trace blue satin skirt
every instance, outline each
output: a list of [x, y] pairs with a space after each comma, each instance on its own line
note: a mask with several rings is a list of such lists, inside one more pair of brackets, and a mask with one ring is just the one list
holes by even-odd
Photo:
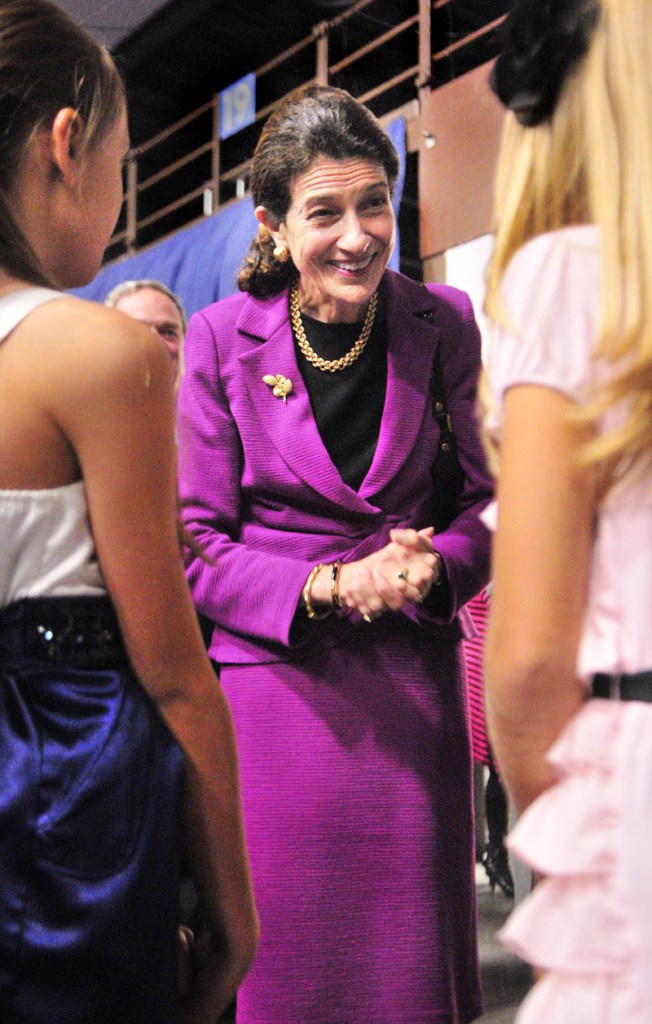
[[183, 768], [182, 753], [134, 675], [123, 648], [110, 602], [104, 598], [60, 598], [19, 601], [0, 611], [0, 1023], [5, 1024], [171, 1024], [179, 1019], [176, 991], [179, 855]]

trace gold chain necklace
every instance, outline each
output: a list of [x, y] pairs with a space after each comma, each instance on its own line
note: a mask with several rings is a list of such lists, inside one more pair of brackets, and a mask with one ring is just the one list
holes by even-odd
[[310, 363], [322, 371], [333, 373], [347, 368], [359, 358], [366, 345], [373, 327], [377, 305], [377, 293], [373, 294], [369, 306], [361, 334], [351, 349], [341, 358], [334, 360], [326, 360], [318, 356], [309, 343], [301, 319], [299, 306], [298, 283], [295, 283], [292, 288], [290, 299], [290, 318], [294, 334], [301, 352]]

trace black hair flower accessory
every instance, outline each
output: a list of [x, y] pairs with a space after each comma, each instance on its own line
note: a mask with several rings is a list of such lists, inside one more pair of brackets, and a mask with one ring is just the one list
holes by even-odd
[[502, 51], [494, 65], [490, 80], [491, 87], [503, 104], [514, 113], [521, 124], [532, 127], [550, 118], [567, 75], [588, 50], [592, 33], [599, 20], [599, 6], [596, 0], [514, 0], [512, 9], [505, 22]]

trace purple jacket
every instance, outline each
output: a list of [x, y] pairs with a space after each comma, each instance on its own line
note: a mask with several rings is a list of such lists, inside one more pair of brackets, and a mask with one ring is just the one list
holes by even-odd
[[[203, 310], [192, 318], [184, 348], [185, 372], [179, 395], [180, 490], [186, 526], [204, 547], [207, 561], [192, 557], [187, 571], [197, 609], [216, 624], [209, 653], [220, 664], [287, 660], [305, 640], [305, 631], [292, 627], [305, 579], [316, 562], [354, 561], [385, 545], [394, 526], [431, 526], [431, 466], [436, 452], [439, 429], [432, 414], [429, 386], [435, 350], [440, 352], [448, 404], [466, 477], [458, 518], [434, 540], [446, 566], [445, 608], [431, 598], [421, 606], [409, 605], [400, 613], [447, 637], [469, 633], [467, 613], [458, 611], [489, 579], [489, 535], [478, 517], [493, 491], [478, 433], [475, 406], [480, 360], [480, 338], [468, 295], [450, 287], [420, 285], [388, 269], [385, 278], [388, 360], [387, 391], [376, 454], [358, 493], [344, 483], [322, 444], [296, 358], [285, 291], [264, 301], [240, 292]], [[283, 402], [262, 379], [279, 374], [292, 380], [292, 391]], [[318, 624], [322, 633], [338, 629], [335, 617]], [[422, 317], [432, 310], [433, 323]]]

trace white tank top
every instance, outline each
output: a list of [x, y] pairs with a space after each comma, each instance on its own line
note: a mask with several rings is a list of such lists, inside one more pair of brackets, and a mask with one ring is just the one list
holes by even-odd
[[[79, 481], [72, 484], [54, 488], [37, 490], [0, 490], [0, 608], [26, 597], [87, 595], [96, 597], [106, 592], [96, 555], [93, 538], [90, 529], [84, 481]], [[60, 296], [59, 292], [44, 288], [27, 288], [0, 298], [0, 344], [33, 309]]]

